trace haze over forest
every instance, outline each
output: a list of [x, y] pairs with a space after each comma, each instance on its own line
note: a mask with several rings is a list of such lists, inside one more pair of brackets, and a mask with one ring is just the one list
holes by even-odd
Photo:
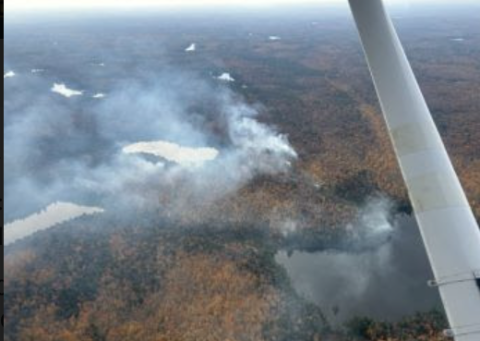
[[[298, 8], [282, 7], [274, 11], [241, 9], [100, 13], [9, 17], [5, 26], [4, 82], [5, 202], [5, 340], [77, 340], [290, 340], [444, 340], [441, 331], [447, 326], [437, 292], [425, 285], [432, 276], [388, 136], [350, 14], [342, 7], [311, 6]], [[397, 8], [391, 13], [426, 98], [478, 219], [480, 212], [480, 13], [474, 5]]]

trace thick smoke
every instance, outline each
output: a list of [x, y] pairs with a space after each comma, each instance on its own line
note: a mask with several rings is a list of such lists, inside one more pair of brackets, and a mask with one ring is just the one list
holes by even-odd
[[406, 216], [399, 216], [394, 219], [390, 217], [391, 203], [383, 198], [374, 198], [368, 202], [360, 212], [357, 221], [354, 225], [347, 227], [348, 233], [342, 250], [331, 250], [313, 253], [295, 252], [290, 256], [285, 252], [280, 252], [275, 259], [285, 267], [297, 292], [322, 307], [332, 324], [341, 323], [356, 316], [367, 316], [382, 320], [395, 320], [418, 311], [428, 311], [434, 308], [441, 308], [437, 291], [427, 286], [427, 281], [433, 277], [416, 223], [413, 218]]
[[[64, 81], [83, 92], [72, 90], [56, 79], [55, 70], [50, 69], [40, 74], [27, 74], [12, 78], [6, 86], [5, 103], [5, 161], [6, 183], [5, 194], [6, 222], [20, 218], [39, 210], [56, 201], [74, 202], [83, 205], [103, 207], [108, 211], [127, 207], [145, 210], [162, 210], [170, 215], [180, 215], [201, 204], [205, 205], [233, 192], [259, 174], [274, 174], [287, 171], [296, 156], [286, 137], [278, 133], [272, 128], [258, 121], [259, 109], [246, 103], [227, 88], [193, 74], [169, 69], [150, 75], [142, 73], [137, 77], [118, 80], [110, 89], [87, 88], [68, 79]], [[177, 150], [190, 151], [215, 151], [215, 158], [194, 167], [188, 167], [188, 160], [179, 161], [174, 158], [165, 158], [125, 152], [125, 148], [139, 142], [176, 146]], [[109, 92], [98, 101], [98, 90]]]

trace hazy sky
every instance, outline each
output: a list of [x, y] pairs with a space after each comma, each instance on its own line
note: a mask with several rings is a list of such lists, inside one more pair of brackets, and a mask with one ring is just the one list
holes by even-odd
[[[41, 8], [45, 9], [78, 8], [110, 7], [114, 8], [127, 7], [174, 6], [196, 6], [219, 5], [242, 6], [265, 6], [287, 4], [312, 3], [346, 3], [348, 0], [228, 0], [230, 1], [222, 0], [5, 0], [5, 10]], [[388, 3], [398, 3], [407, 4], [422, 2], [449, 3], [454, 3], [459, 1], [449, 0], [384, 0]]]

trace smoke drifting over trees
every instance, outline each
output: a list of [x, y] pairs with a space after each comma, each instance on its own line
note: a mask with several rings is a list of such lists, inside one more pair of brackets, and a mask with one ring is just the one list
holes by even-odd
[[[425, 313], [391, 325], [360, 318], [345, 331], [343, 322], [358, 314], [395, 320], [416, 310], [427, 311], [436, 306], [436, 296], [424, 283], [431, 277], [415, 225], [396, 213], [409, 211], [409, 204], [350, 17], [343, 12], [297, 9], [282, 12], [229, 14], [195, 13], [128, 13], [128, 21], [94, 15], [8, 24], [5, 40], [5, 224], [38, 212], [57, 201], [105, 209], [104, 213], [66, 222], [5, 247], [6, 340], [172, 340], [208, 339], [214, 329], [219, 339], [300, 340], [390, 340], [418, 339], [441, 340], [442, 313]], [[474, 91], [479, 86], [478, 21], [465, 11], [452, 21], [397, 19], [429, 103], [450, 149], [474, 208], [479, 212], [478, 159], [478, 101]], [[222, 81], [216, 77], [226, 72], [236, 81]], [[452, 41], [451, 30], [459, 33], [465, 41]], [[164, 145], [182, 152], [173, 158]], [[58, 92], [79, 91], [78, 95], [67, 97]], [[181, 158], [193, 154], [199, 163]], [[135, 153], [125, 153], [129, 146], [136, 146]], [[159, 148], [152, 154], [144, 146]], [[435, 37], [422, 35], [435, 30]], [[195, 51], [185, 51], [195, 42]]]
[[375, 319], [395, 321], [402, 317], [420, 311], [428, 311], [434, 307], [442, 309], [437, 291], [425, 285], [433, 276], [423, 247], [418, 228], [411, 217], [398, 217], [392, 223], [388, 223], [389, 212], [383, 209], [384, 203], [377, 201], [360, 213], [360, 219], [366, 223], [366, 229], [361, 227], [362, 233], [346, 239], [351, 247], [344, 250], [329, 250], [312, 253], [298, 252], [288, 255], [283, 251], [276, 256], [276, 261], [285, 266], [294, 286], [301, 295], [321, 306], [332, 323], [343, 323], [357, 316], [368, 316]]
[[[189, 210], [188, 200], [205, 202], [220, 198], [245, 184], [256, 175], [281, 173], [288, 170], [297, 156], [285, 136], [257, 120], [258, 109], [246, 104], [229, 90], [201, 80], [193, 74], [164, 69], [152, 70], [153, 76], [141, 75], [131, 79], [116, 79], [108, 90], [109, 96], [98, 102], [82, 98], [57, 98], [47, 91], [49, 82], [57, 77], [53, 68], [39, 76], [21, 75], [12, 83], [6, 83], [5, 111], [6, 115], [5, 136], [7, 173], [6, 208], [10, 217], [21, 214], [15, 210], [20, 207], [24, 212], [53, 201], [63, 199], [86, 204], [90, 200], [101, 206], [127, 205], [157, 208], [159, 196], [174, 196], [174, 192], [182, 194], [169, 212]], [[167, 141], [191, 148], [214, 148], [219, 151], [214, 160], [194, 168], [179, 164], [160, 157], [155, 160], [122, 152], [122, 147], [141, 141], [152, 141]], [[85, 70], [86, 83], [95, 83], [96, 76]], [[109, 69], [113, 78], [117, 69]], [[90, 57], [85, 55], [84, 67]], [[23, 193], [30, 193], [26, 201]]]

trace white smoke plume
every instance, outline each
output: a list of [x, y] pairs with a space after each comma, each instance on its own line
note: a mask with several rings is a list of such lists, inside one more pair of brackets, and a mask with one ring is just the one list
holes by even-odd
[[368, 199], [364, 205], [359, 211], [356, 221], [346, 227], [347, 233], [347, 243], [357, 249], [365, 249], [382, 245], [391, 237], [395, 230], [395, 228], [390, 218], [394, 207], [394, 203], [386, 197], [380, 196], [378, 197], [373, 197]]
[[[248, 104], [231, 92], [186, 73], [170, 71], [157, 75], [155, 79], [142, 75], [137, 79], [128, 78], [112, 84], [108, 96], [99, 101], [60, 101], [53, 97], [46, 96], [41, 78], [29, 78], [26, 93], [8, 92], [5, 101], [5, 169], [7, 182], [5, 195], [8, 214], [7, 221], [11, 221], [56, 201], [84, 202], [110, 210], [111, 206], [147, 210], [163, 209], [168, 215], [182, 214], [194, 206], [207, 204], [234, 192], [258, 175], [287, 172], [297, 155], [286, 137], [257, 119], [260, 110]], [[68, 95], [78, 95], [78, 91], [69, 89], [63, 84], [57, 84], [56, 89]], [[184, 167], [193, 161], [202, 167]], [[20, 193], [29, 193], [27, 201]], [[145, 144], [144, 141], [158, 141], [153, 144]]]
[[383, 320], [395, 320], [414, 313], [441, 307], [438, 294], [426, 285], [432, 274], [420, 236], [418, 228], [411, 217], [403, 216], [391, 217], [391, 201], [383, 197], [376, 197], [369, 200], [359, 212], [356, 222], [348, 226], [345, 244], [341, 248], [315, 252], [295, 252], [290, 255], [283, 251], [278, 253], [276, 257], [277, 262], [285, 267], [295, 289], [301, 295], [322, 307], [332, 324], [340, 324], [356, 316], [366, 316]]

